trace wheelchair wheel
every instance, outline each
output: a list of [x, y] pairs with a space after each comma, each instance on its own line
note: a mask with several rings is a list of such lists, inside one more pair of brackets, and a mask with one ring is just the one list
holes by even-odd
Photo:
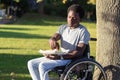
[[[78, 59], [80, 60], [75, 60], [77, 61], [73, 62], [66, 68], [61, 77], [61, 80], [107, 80], [107, 78], [103, 68], [102, 67], [99, 63], [91, 59]], [[97, 70], [97, 75], [96, 73]]]

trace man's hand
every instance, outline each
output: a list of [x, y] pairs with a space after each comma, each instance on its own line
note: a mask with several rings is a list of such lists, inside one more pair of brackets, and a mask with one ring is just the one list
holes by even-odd
[[60, 59], [60, 56], [56, 54], [50, 54], [48, 55], [47, 55], [44, 57], [54, 60]]
[[51, 38], [49, 41], [50, 46], [52, 50], [55, 49], [59, 49], [59, 45], [55, 39]]
[[59, 44], [57, 42], [59, 39], [60, 41], [61, 35], [57, 33], [55, 33], [51, 38], [49, 41], [49, 42], [51, 49], [59, 49]]

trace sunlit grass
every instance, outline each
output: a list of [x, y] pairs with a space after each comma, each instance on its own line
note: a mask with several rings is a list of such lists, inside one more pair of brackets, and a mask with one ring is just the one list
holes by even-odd
[[0, 80], [31, 80], [31, 78], [29, 74], [19, 74], [12, 72], [8, 74], [1, 74], [0, 76]]
[[[32, 14], [32, 20], [30, 14], [24, 16], [16, 22], [13, 24], [4, 24], [0, 25], [0, 80], [12, 80], [11, 77], [11, 72], [15, 73], [16, 77], [15, 76], [15, 80], [31, 80], [30, 77], [29, 73], [27, 69], [27, 62], [28, 60], [33, 58], [43, 56], [37, 51], [40, 49], [49, 49], [48, 41], [51, 36], [55, 33], [58, 28], [60, 24], [62, 24], [66, 23], [66, 19], [57, 17], [52, 17], [48, 16], [46, 17], [44, 16], [42, 17], [37, 14], [36, 15]], [[95, 23], [82, 22], [81, 24], [82, 24], [87, 27], [88, 31], [90, 32], [91, 36], [92, 37], [96, 38], [96, 27]], [[91, 55], [95, 56], [96, 48], [96, 41], [90, 41], [91, 51]]]

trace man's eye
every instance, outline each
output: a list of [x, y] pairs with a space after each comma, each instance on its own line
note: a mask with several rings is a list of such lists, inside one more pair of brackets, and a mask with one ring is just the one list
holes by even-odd
[[70, 16], [67, 18], [72, 18]]
[[78, 18], [73, 18], [75, 20]]

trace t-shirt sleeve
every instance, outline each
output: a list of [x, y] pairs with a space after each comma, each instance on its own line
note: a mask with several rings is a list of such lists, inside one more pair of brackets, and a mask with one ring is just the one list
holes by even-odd
[[61, 34], [61, 36], [66, 27], [66, 25], [61, 25], [58, 29], [56, 33]]
[[79, 43], [83, 43], [88, 44], [90, 39], [90, 35], [87, 29], [84, 29], [81, 33]]

